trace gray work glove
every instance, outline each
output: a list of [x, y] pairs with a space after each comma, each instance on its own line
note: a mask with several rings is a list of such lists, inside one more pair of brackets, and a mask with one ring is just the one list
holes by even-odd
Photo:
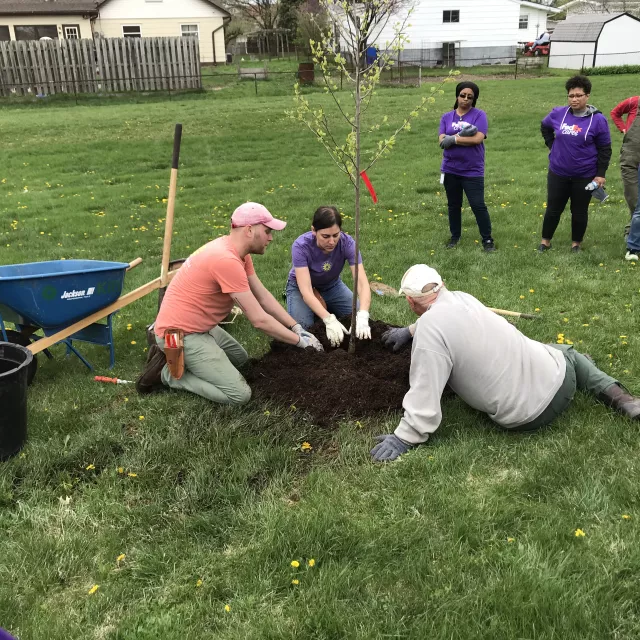
[[446, 135], [442, 140], [440, 143], [440, 147], [443, 149], [447, 149], [456, 144], [456, 136], [454, 135]]
[[296, 335], [300, 336], [300, 340], [296, 343], [296, 347], [300, 347], [300, 349], [305, 349], [308, 347], [313, 347], [317, 351], [324, 351], [320, 342], [313, 334], [306, 331], [300, 326], [301, 333], [296, 332], [294, 327], [290, 330], [293, 331]]
[[320, 351], [324, 351], [322, 345], [318, 339], [314, 335], [308, 331], [304, 329], [300, 323], [296, 323], [291, 329], [297, 335], [301, 338], [305, 337], [304, 338], [308, 340], [310, 344], [307, 346], [312, 346], [315, 350]]
[[384, 346], [388, 348], [392, 348], [393, 352], [398, 352], [403, 346], [411, 341], [413, 337], [408, 327], [402, 328], [393, 328], [389, 329], [381, 336], [381, 340]]
[[406, 443], [393, 434], [384, 434], [376, 437], [377, 444], [370, 452], [374, 461], [381, 462], [393, 461], [394, 460], [411, 449], [414, 445]]
[[458, 134], [459, 136], [464, 137], [471, 137], [475, 135], [478, 131], [478, 130], [477, 126], [473, 125], [469, 125], [461, 130]]

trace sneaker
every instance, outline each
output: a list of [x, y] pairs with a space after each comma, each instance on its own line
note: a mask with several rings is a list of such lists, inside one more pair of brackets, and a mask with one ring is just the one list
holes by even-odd
[[489, 239], [491, 240], [483, 241], [483, 248], [485, 252], [492, 252], [496, 251], [496, 249], [495, 244], [493, 239]]
[[447, 249], [451, 249], [455, 247], [458, 243], [460, 239], [461, 238], [457, 238], [451, 237], [449, 241], [446, 246]]
[[640, 257], [640, 250], [630, 250], [632, 249], [628, 250], [625, 256], [625, 260], [630, 261], [638, 261]]
[[570, 251], [574, 253], [578, 253], [582, 251], [581, 245], [573, 245], [570, 250]]
[[551, 245], [546, 245], [542, 243], [541, 243], [537, 249], [538, 253], [543, 253], [551, 249]]
[[157, 345], [153, 345], [149, 349], [144, 371], [137, 379], [135, 385], [137, 391], [141, 394], [148, 394], [152, 392], [157, 388], [162, 387], [161, 374], [162, 370], [166, 363], [166, 357], [163, 351]]

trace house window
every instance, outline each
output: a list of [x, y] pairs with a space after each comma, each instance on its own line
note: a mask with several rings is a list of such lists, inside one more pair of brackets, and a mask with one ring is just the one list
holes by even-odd
[[528, 15], [521, 15], [519, 19], [519, 29], [528, 29]]
[[141, 38], [141, 28], [138, 24], [134, 26], [131, 25], [122, 27], [123, 31], [123, 37], [128, 38]]
[[443, 10], [443, 23], [460, 23], [460, 10]]
[[3, 41], [10, 41], [10, 34], [9, 27], [4, 25], [0, 25], [0, 42]]
[[16, 40], [39, 40], [43, 38], [58, 39], [58, 31], [56, 25], [31, 25], [27, 26], [14, 26]]
[[79, 25], [63, 25], [63, 31], [65, 39], [80, 39], [80, 29]]
[[192, 36], [199, 37], [199, 30], [197, 24], [182, 24], [181, 27], [181, 35], [184, 37], [188, 36]]

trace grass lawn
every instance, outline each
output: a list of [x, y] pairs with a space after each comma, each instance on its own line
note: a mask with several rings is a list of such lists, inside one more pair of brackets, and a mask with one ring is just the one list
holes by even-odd
[[[507, 435], [455, 398], [445, 401], [443, 425], [431, 441], [386, 467], [369, 462], [374, 435], [395, 429], [398, 413], [357, 424], [354, 418], [322, 432], [296, 411], [253, 401], [243, 409], [222, 409], [192, 395], [173, 393], [139, 397], [131, 387], [96, 384], [82, 364], [56, 347], [54, 361], [43, 359], [29, 394], [29, 441], [22, 454], [0, 466], [0, 624], [23, 640], [59, 638], [132, 639], [384, 638], [449, 639], [629, 639], [639, 637], [640, 449], [638, 427], [582, 395], [551, 428], [531, 436]], [[160, 102], [1, 108], [0, 264], [79, 257], [144, 263], [125, 277], [128, 291], [158, 276], [174, 123], [184, 123], [173, 255], [181, 258], [227, 230], [229, 215], [242, 200], [258, 200], [290, 223], [255, 264], [262, 281], [278, 296], [286, 279], [292, 241], [309, 227], [312, 213], [319, 204], [335, 203], [352, 216], [352, 190], [311, 135], [284, 116], [292, 97], [227, 98], [211, 93]], [[465, 206], [463, 239], [454, 252], [443, 249], [448, 236], [445, 195], [439, 183], [438, 118], [453, 105], [453, 86], [369, 174], [381, 200], [375, 206], [365, 199], [362, 250], [368, 274], [396, 287], [409, 265], [425, 261], [440, 270], [451, 289], [463, 289], [493, 307], [537, 313], [539, 320], [515, 322], [530, 338], [554, 342], [560, 333], [639, 394], [638, 269], [624, 260], [623, 227], [628, 217], [616, 163], [620, 136], [615, 132], [608, 203], [593, 208], [582, 254], [570, 254], [569, 215], [563, 216], [551, 253], [536, 254], [546, 196], [546, 151], [538, 130], [541, 117], [565, 99], [562, 78], [482, 81], [480, 107], [488, 112], [487, 194], [498, 251], [490, 256], [480, 251], [474, 217]], [[81, 347], [99, 373], [134, 380], [145, 359], [145, 325], [153, 319], [157, 298], [151, 294], [115, 317], [117, 368], [109, 372], [106, 348]], [[397, 123], [430, 88], [381, 90], [371, 113]], [[595, 77], [592, 101], [605, 113], [632, 92], [627, 77]], [[408, 323], [412, 317], [404, 300], [375, 298], [371, 315], [387, 322]], [[231, 331], [255, 357], [267, 350], [268, 341], [243, 319]], [[330, 104], [318, 92], [313, 104]], [[305, 384], [291, 371], [291, 385]]]

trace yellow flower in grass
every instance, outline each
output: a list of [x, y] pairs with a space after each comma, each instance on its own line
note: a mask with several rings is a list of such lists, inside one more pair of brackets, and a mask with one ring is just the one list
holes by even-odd
[[530, 294], [531, 293], [533, 293], [536, 291], [533, 289], [529, 289]]
[[122, 553], [123, 554], [118, 555], [116, 559], [116, 564], [119, 565], [126, 558], [126, 554]]
[[230, 612], [231, 610], [231, 608], [229, 604], [226, 604], [224, 608], [224, 609], [226, 612]]
[[525, 297], [524, 295], [520, 295], [519, 297], [521, 300], [526, 298]]
[[203, 583], [202, 579], [198, 579], [196, 583], [196, 588], [202, 587]]
[[91, 464], [90, 464], [86, 466], [86, 470], [93, 470], [95, 469], [95, 465]]
[[508, 543], [512, 543], [515, 542], [515, 538], [511, 537], [507, 537], [507, 541]]
[[626, 520], [630, 520], [631, 518], [632, 517], [628, 514], [624, 514], [620, 517], [622, 517], [622, 519]]
[[579, 538], [581, 537], [585, 537], [586, 535], [584, 531], [581, 529], [579, 528], [575, 530], [574, 535]]
[[127, 477], [136, 478], [137, 476], [137, 474], [133, 472], [129, 472], [127, 475], [129, 476]]
[[99, 585], [95, 584], [89, 589], [88, 594], [88, 595], [92, 595], [96, 593], [99, 588]]
[[308, 560], [308, 566], [310, 567], [314, 567], [315, 565], [315, 559], [312, 558]]
[[290, 566], [294, 568], [298, 568], [300, 565], [299, 561], [295, 560], [292, 560], [290, 564]]
[[304, 453], [305, 452], [311, 451], [313, 447], [312, 446], [309, 442], [303, 442], [301, 446], [301, 449]]
[[299, 580], [297, 579], [293, 579], [291, 582], [292, 585], [297, 585], [295, 586], [299, 585]]

